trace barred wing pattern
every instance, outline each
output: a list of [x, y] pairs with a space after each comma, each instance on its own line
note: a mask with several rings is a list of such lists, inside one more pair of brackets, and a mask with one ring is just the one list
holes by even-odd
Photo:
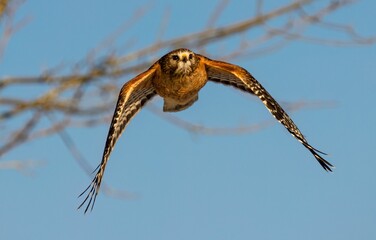
[[85, 213], [90, 209], [92, 210], [100, 187], [107, 162], [116, 142], [130, 121], [141, 109], [146, 102], [156, 95], [156, 93], [151, 81], [154, 76], [155, 70], [156, 70], [154, 65], [146, 71], [125, 84], [122, 88], [120, 92], [108, 134], [107, 138], [101, 163], [98, 166], [94, 171], [97, 171], [95, 176], [91, 183], [80, 195], [87, 193], [87, 196], [78, 208], [79, 209], [87, 202]]
[[299, 129], [288, 115], [278, 103], [248, 71], [239, 66], [219, 61], [215, 61], [200, 55], [200, 58], [206, 66], [208, 80], [215, 82], [233, 86], [249, 93], [256, 95], [261, 100], [272, 115], [300, 142], [311, 152], [322, 167], [327, 171], [331, 171], [332, 164], [325, 160], [319, 153], [326, 155], [326, 154], [316, 149], [309, 144]]

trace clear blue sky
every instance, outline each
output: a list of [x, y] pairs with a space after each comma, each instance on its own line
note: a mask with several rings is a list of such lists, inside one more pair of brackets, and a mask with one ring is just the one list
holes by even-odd
[[[310, 101], [325, 100], [338, 102], [335, 108], [303, 110], [290, 115], [314, 147], [331, 154], [326, 158], [337, 167], [333, 174], [326, 173], [309, 153], [278, 124], [257, 133], [231, 136], [211, 136], [193, 135], [168, 123], [145, 110], [135, 117], [118, 143], [111, 157], [105, 176], [106, 183], [114, 187], [138, 193], [139, 199], [124, 201], [100, 194], [93, 212], [86, 215], [76, 209], [81, 200], [76, 198], [91, 180], [80, 168], [58, 138], [54, 137], [21, 147], [5, 156], [0, 160], [21, 159], [44, 160], [48, 164], [37, 169], [34, 176], [25, 176], [13, 171], [1, 171], [0, 178], [0, 239], [161, 239], [165, 240], [220, 239], [376, 239], [376, 151], [375, 102], [376, 76], [376, 46], [335, 47], [293, 42], [278, 52], [259, 58], [249, 58], [233, 61], [249, 70], [276, 99], [284, 101]], [[62, 63], [71, 64], [81, 58], [130, 16], [135, 9], [151, 2], [142, 0], [132, 3], [121, 1], [27, 1], [18, 13], [17, 17], [29, 16], [32, 20], [13, 36], [0, 63], [0, 76], [36, 74]], [[200, 100], [191, 108], [177, 115], [185, 119], [211, 126], [228, 126], [272, 119], [260, 101], [253, 101], [234, 90], [209, 83], [200, 95]], [[171, 13], [165, 38], [203, 29], [212, 6], [206, 1], [155, 1], [147, 14], [119, 39], [119, 45], [127, 39], [138, 39], [130, 52], [153, 42], [167, 7]], [[69, 133], [93, 167], [99, 163], [108, 125], [87, 129], [70, 129]], [[332, 20], [352, 22], [364, 35], [376, 34], [374, 10], [376, 5], [375, 1], [362, 1], [334, 14]], [[243, 20], [255, 12], [254, 5], [243, 1], [231, 1], [219, 21], [221, 24]]]

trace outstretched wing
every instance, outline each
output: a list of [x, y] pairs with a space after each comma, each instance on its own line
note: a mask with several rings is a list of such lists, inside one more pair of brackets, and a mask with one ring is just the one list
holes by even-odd
[[332, 171], [331, 169], [332, 165], [321, 156], [318, 153], [325, 154], [310, 145], [293, 121], [278, 103], [263, 87], [249, 72], [239, 66], [219, 61], [215, 61], [199, 55], [201, 61], [205, 64], [208, 78], [208, 80], [215, 82], [233, 86], [247, 92], [255, 95], [259, 98], [274, 117], [300, 142], [311, 152], [323, 168], [327, 171]]
[[81, 208], [87, 201], [87, 205], [85, 209], [85, 214], [90, 207], [93, 208], [102, 180], [107, 162], [116, 142], [129, 122], [148, 100], [150, 100], [156, 93], [151, 81], [156, 75], [156, 71], [159, 66], [160, 65], [154, 64], [151, 68], [132, 79], [123, 86], [120, 92], [117, 103], [109, 130], [107, 138], [101, 163], [98, 166], [94, 171], [97, 171], [95, 176], [91, 183], [80, 196], [87, 192], [87, 196], [78, 208]]

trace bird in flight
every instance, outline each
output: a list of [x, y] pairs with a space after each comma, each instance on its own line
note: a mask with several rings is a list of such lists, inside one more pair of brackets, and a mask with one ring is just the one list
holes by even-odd
[[102, 161], [94, 171], [97, 171], [95, 176], [91, 183], [80, 196], [87, 192], [86, 197], [78, 208], [80, 208], [86, 204], [85, 213], [90, 209], [92, 210], [100, 187], [107, 162], [116, 142], [127, 125], [130, 121], [141, 109], [147, 102], [157, 95], [161, 96], [164, 100], [163, 112], [176, 112], [184, 110], [188, 108], [198, 100], [198, 93], [205, 85], [209, 81], [231, 86], [239, 89], [243, 91], [257, 96], [273, 116], [302, 144], [311, 152], [321, 166], [327, 171], [331, 171], [332, 164], [325, 160], [320, 154], [326, 154], [311, 146], [307, 141], [301, 132], [292, 120], [279, 104], [249, 72], [243, 68], [239, 66], [225, 62], [210, 59], [202, 55], [192, 52], [191, 50], [182, 48], [171, 51], [165, 55], [156, 62], [147, 70], [124, 84], [120, 92], [106, 141], [103, 154]]

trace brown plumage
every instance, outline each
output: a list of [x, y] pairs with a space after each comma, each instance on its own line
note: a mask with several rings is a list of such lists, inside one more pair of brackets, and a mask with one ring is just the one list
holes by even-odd
[[194, 102], [198, 100], [198, 91], [209, 81], [216, 82], [231, 86], [255, 95], [261, 100], [272, 115], [300, 142], [311, 152], [323, 168], [327, 171], [331, 171], [332, 165], [318, 154], [325, 154], [314, 148], [309, 144], [293, 121], [276, 101], [248, 71], [241, 67], [228, 63], [220, 61], [212, 60], [187, 49], [177, 49], [165, 55], [148, 69], [125, 84], [121, 89], [107, 138], [101, 163], [96, 168], [97, 173], [91, 183], [81, 195], [88, 192], [86, 197], [79, 207], [80, 208], [86, 203], [85, 214], [89, 208], [93, 208], [101, 183], [107, 162], [117, 140], [129, 122], [148, 100], [157, 95], [161, 96], [164, 100], [163, 110], [166, 112], [172, 112], [181, 111], [191, 106]]

